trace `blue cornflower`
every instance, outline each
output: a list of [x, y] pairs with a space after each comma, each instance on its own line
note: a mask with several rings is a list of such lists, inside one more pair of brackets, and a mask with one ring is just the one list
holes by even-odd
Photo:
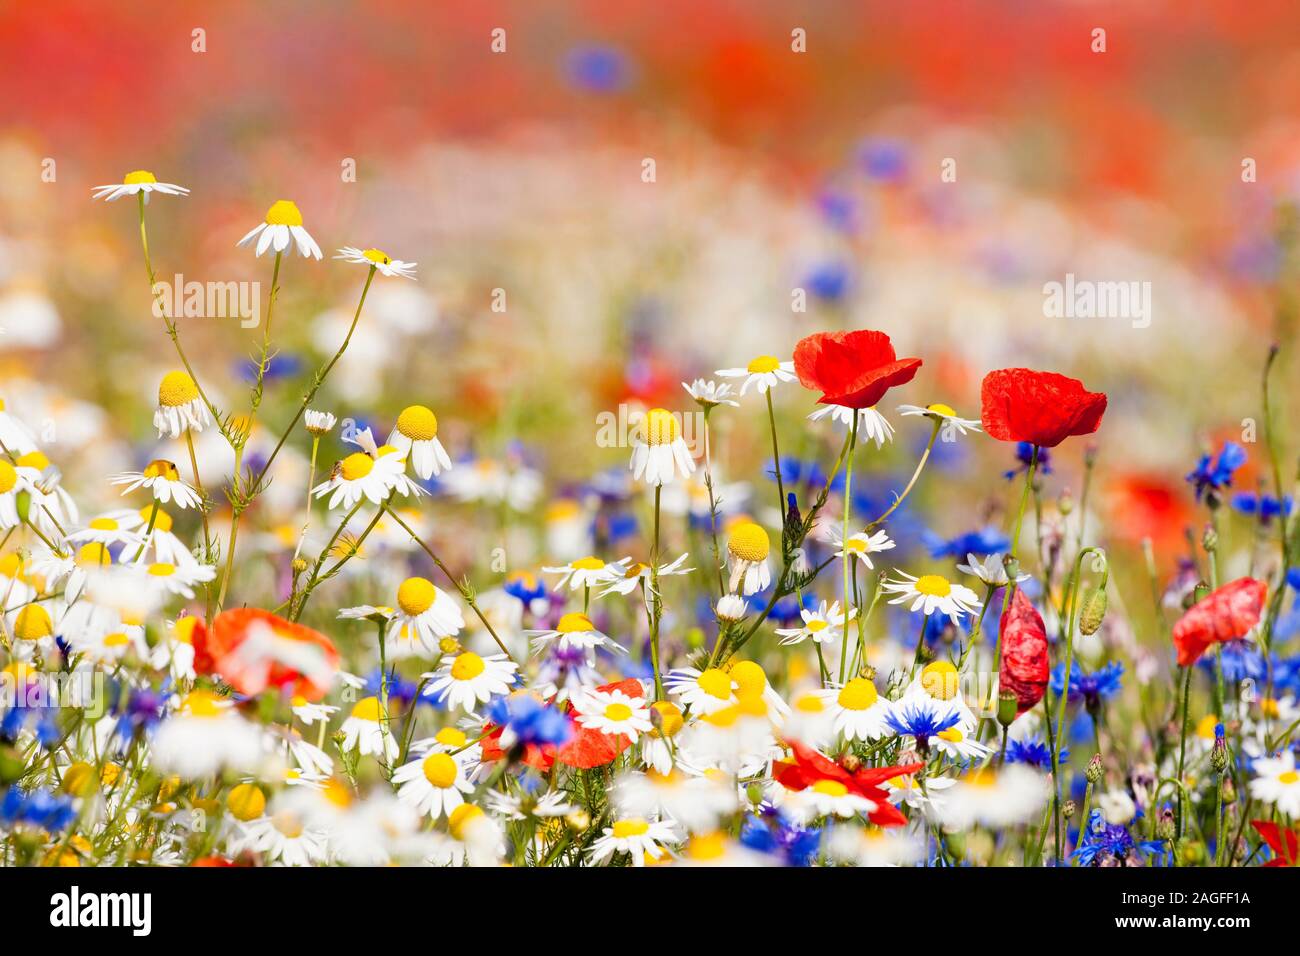
[[1216, 492], [1223, 488], [1231, 485], [1234, 473], [1247, 461], [1247, 453], [1241, 446], [1231, 442], [1225, 442], [1216, 459], [1213, 454], [1202, 455], [1195, 469], [1186, 475], [1185, 480], [1194, 485], [1196, 498], [1199, 502], [1209, 492]]
[[487, 710], [489, 719], [494, 723], [505, 727], [513, 733], [519, 743], [539, 745], [548, 744], [561, 746], [569, 740], [572, 734], [570, 723], [566, 715], [527, 693], [497, 698], [491, 702]]
[[[789, 595], [776, 602], [768, 618], [778, 624], [787, 624], [801, 617], [801, 611], [816, 608], [817, 602], [813, 594], [805, 592], [801, 600], [797, 595]], [[770, 598], [763, 598], [755, 609], [761, 612]], [[750, 595], [751, 602], [758, 595]]]
[[1126, 826], [1106, 823], [1099, 809], [1094, 808], [1089, 815], [1087, 828], [1078, 847], [1070, 854], [1070, 858], [1085, 866], [1099, 865], [1103, 862], [1117, 862], [1122, 865], [1131, 860], [1140, 865], [1139, 855], [1153, 856], [1164, 853], [1163, 841], [1135, 841]]
[[787, 866], [810, 866], [817, 855], [821, 838], [821, 828], [805, 829], [783, 813], [765, 805], [760, 812], [747, 817], [742, 826], [740, 842], [748, 848], [777, 857]]
[[508, 575], [503, 585], [505, 592], [522, 602], [526, 610], [530, 608], [533, 601], [546, 598], [547, 592], [546, 585], [533, 574], [526, 571], [515, 571]]
[[986, 528], [980, 530], [967, 532], [946, 540], [932, 533], [926, 535], [925, 540], [933, 558], [954, 557], [965, 559], [968, 554], [984, 556], [1007, 551], [1010, 547], [1010, 538], [993, 528]]
[[[279, 353], [269, 357], [266, 368], [263, 374], [263, 383], [269, 383], [298, 375], [302, 368], [302, 360], [299, 356], [283, 353]], [[236, 371], [243, 380], [249, 383], [253, 383], [257, 381], [258, 361], [251, 359], [240, 361]]]
[[1279, 515], [1289, 516], [1293, 508], [1293, 498], [1289, 495], [1284, 496], [1281, 502], [1275, 497], [1264, 494], [1243, 492], [1233, 495], [1230, 503], [1233, 509], [1241, 513], [1256, 516], [1262, 524], [1266, 524]]
[[832, 187], [828, 187], [819, 192], [816, 198], [816, 205], [819, 211], [832, 228], [845, 233], [851, 233], [857, 230], [860, 219], [859, 203], [852, 194]]
[[920, 742], [928, 742], [929, 738], [949, 729], [959, 722], [961, 715], [956, 707], [943, 708], [939, 702], [927, 698], [923, 700], [913, 700], [890, 709], [885, 718], [887, 726], [898, 736], [912, 736]]
[[839, 302], [848, 294], [851, 284], [851, 273], [847, 264], [835, 261], [828, 261], [815, 266], [805, 275], [803, 284], [814, 297], [829, 302]]
[[[439, 709], [440, 705], [428, 692], [417, 697], [418, 686], [413, 682], [399, 677], [394, 670], [390, 670], [387, 679], [387, 692], [389, 701], [407, 705], [414, 701], [419, 704]], [[380, 671], [377, 669], [367, 674], [362, 695], [378, 697], [381, 689], [380, 678]]]
[[[1247, 678], [1263, 684], [1267, 677], [1267, 662], [1264, 656], [1253, 643], [1238, 639], [1221, 643], [1221, 656], [1223, 673], [1225, 682], [1236, 685]], [[1216, 660], [1214, 655], [1206, 654], [1197, 663], [1200, 668], [1210, 674], [1216, 674]]]
[[906, 144], [900, 140], [885, 138], [869, 138], [860, 144], [857, 151], [858, 163], [865, 175], [871, 179], [883, 182], [896, 182], [905, 177], [907, 170], [907, 155]]
[[0, 801], [0, 824], [7, 826], [25, 823], [53, 832], [65, 829], [76, 819], [77, 814], [71, 798], [60, 795], [55, 795], [44, 789], [37, 789], [25, 793], [16, 787], [11, 787]]
[[[814, 459], [805, 461], [794, 456], [782, 456], [780, 460], [780, 473], [783, 484], [788, 487], [804, 484], [819, 489], [826, 483], [826, 473]], [[770, 462], [764, 468], [764, 474], [770, 481], [775, 481], [775, 469]]]
[[170, 677], [158, 691], [148, 688], [134, 689], [129, 691], [124, 698], [114, 694], [113, 713], [119, 718], [115, 730], [116, 734], [124, 740], [129, 740], [138, 733], [145, 734], [151, 733], [163, 719], [166, 713], [166, 703], [171, 691], [171, 682]]
[[[1085, 673], [1077, 662], [1071, 668], [1068, 699], [1072, 702], [1084, 700], [1089, 709], [1095, 708], [1102, 700], [1115, 696], [1122, 688], [1123, 663], [1115, 661], [1107, 664], [1095, 672]], [[1064, 662], [1057, 664], [1053, 669], [1051, 677], [1051, 686], [1053, 693], [1059, 696], [1064, 688]]]
[[592, 44], [572, 49], [566, 59], [566, 74], [571, 84], [578, 89], [598, 93], [613, 93], [622, 91], [631, 83], [633, 72], [632, 65], [625, 53], [613, 46]]
[[[1037, 768], [1050, 770], [1052, 765], [1051, 750], [1047, 743], [1035, 738], [1009, 741], [1006, 753], [1006, 763], [1023, 763]], [[1063, 748], [1058, 755], [1059, 763], [1063, 766], [1069, 758], [1069, 748]]]
[[[1004, 472], [1004, 477], [1009, 480], [1027, 471], [1033, 459], [1034, 444], [1022, 440], [1016, 444], [1016, 467]], [[1047, 449], [1040, 447], [1038, 451], [1038, 459], [1036, 469], [1037, 473], [1043, 475], [1052, 474], [1051, 455]]]

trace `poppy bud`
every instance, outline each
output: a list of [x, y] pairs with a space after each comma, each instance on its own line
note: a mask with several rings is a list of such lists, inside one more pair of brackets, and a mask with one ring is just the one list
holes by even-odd
[[1019, 702], [1016, 694], [1009, 690], [1001, 690], [999, 696], [997, 715], [997, 720], [1001, 726], [1007, 727], [1015, 720], [1019, 713]]
[[1108, 603], [1107, 592], [1103, 589], [1095, 589], [1088, 594], [1084, 601], [1080, 617], [1079, 631], [1082, 635], [1092, 635], [1099, 629], [1107, 611]]
[[1000, 623], [1002, 652], [999, 674], [999, 686], [1017, 696], [1017, 713], [1023, 713], [1036, 705], [1043, 698], [1049, 679], [1049, 655], [1045, 628], [1041, 617], [1022, 590], [1016, 589], [1009, 608]]

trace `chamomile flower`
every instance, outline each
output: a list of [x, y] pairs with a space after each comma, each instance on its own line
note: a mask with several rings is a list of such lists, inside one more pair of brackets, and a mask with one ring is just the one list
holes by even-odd
[[525, 630], [524, 634], [532, 639], [533, 647], [540, 648], [553, 644], [562, 651], [576, 649], [589, 652], [601, 647], [619, 651], [626, 651], [624, 647], [601, 633], [588, 615], [580, 612], [570, 612], [561, 616], [554, 629], [537, 629]]
[[719, 771], [689, 774], [678, 768], [664, 773], [631, 771], [619, 776], [611, 791], [611, 797], [620, 817], [659, 818], [676, 823], [690, 832], [711, 830], [737, 810], [740, 802], [737, 789], [727, 775]]
[[439, 639], [453, 637], [464, 628], [465, 622], [460, 607], [454, 598], [423, 577], [406, 578], [399, 586], [397, 593], [397, 611], [392, 620], [400, 627], [410, 628], [416, 638], [432, 653], [437, 651]]
[[339, 707], [318, 703], [314, 703], [299, 695], [296, 695], [290, 699], [290, 704], [294, 717], [303, 722], [307, 727], [319, 722], [328, 722], [334, 713], [338, 711]]
[[181, 479], [175, 463], [162, 459], [151, 461], [141, 472], [126, 472], [115, 475], [110, 480], [110, 484], [127, 486], [121, 493], [125, 495], [141, 487], [148, 489], [154, 500], [164, 504], [174, 501], [180, 509], [197, 508], [202, 505], [202, 498], [196, 489]]
[[977, 612], [980, 606], [979, 596], [973, 591], [962, 585], [953, 583], [941, 575], [929, 574], [917, 577], [896, 569], [899, 580], [884, 579], [881, 584], [883, 591], [897, 595], [888, 603], [897, 605], [911, 602], [909, 610], [914, 612], [919, 610], [927, 616], [938, 611], [948, 616], [955, 626], [959, 621], [960, 617]]
[[661, 700], [650, 703], [652, 728], [642, 737], [641, 754], [643, 762], [661, 775], [666, 775], [671, 771], [676, 761], [674, 738], [684, 725], [682, 710], [674, 702]]
[[365, 452], [353, 452], [337, 463], [330, 477], [311, 491], [317, 499], [329, 495], [328, 507], [331, 511], [339, 507], [350, 509], [364, 498], [377, 505], [383, 504], [391, 492], [406, 487], [407, 483], [403, 475], [404, 461], [399, 455], [383, 455], [376, 458]]
[[450, 754], [443, 752], [432, 752], [422, 758], [408, 762], [397, 769], [391, 780], [399, 786], [398, 797], [422, 814], [428, 814], [433, 821], [444, 815], [449, 815], [465, 801], [462, 794], [471, 792], [474, 788], [467, 778], [463, 764]]
[[970, 432], [978, 432], [982, 430], [980, 421], [959, 417], [954, 409], [943, 403], [934, 403], [924, 407], [913, 405], [899, 405], [897, 411], [904, 416], [923, 416], [927, 417], [943, 426], [948, 425], [955, 429], [963, 436]]
[[37, 450], [35, 439], [25, 424], [7, 412], [4, 399], [0, 399], [0, 442], [13, 453], [21, 455]]
[[572, 702], [577, 722], [581, 725], [608, 735], [623, 735], [635, 744], [639, 735], [647, 733], [652, 729], [650, 711], [643, 698], [630, 696], [616, 689], [610, 691], [588, 690], [576, 696]]
[[974, 713], [966, 702], [961, 687], [961, 676], [956, 666], [951, 661], [939, 659], [928, 663], [915, 678], [904, 693], [902, 700], [918, 696], [926, 696], [934, 700], [945, 702], [956, 708], [960, 715], [960, 727], [968, 733], [975, 728], [977, 721]]
[[181, 615], [166, 629], [162, 637], [150, 652], [149, 662], [154, 669], [169, 672], [174, 678], [193, 680], [196, 676], [194, 665], [195, 650], [193, 644], [194, 629], [200, 624], [200, 618], [190, 615]]
[[155, 562], [149, 564], [136, 566], [135, 577], [138, 587], [151, 589], [162, 595], [171, 596], [181, 596], [187, 599], [193, 599], [195, 595], [194, 589], [197, 585], [211, 581], [217, 575], [215, 566], [195, 562], [188, 565], [176, 565], [166, 562]]
[[827, 403], [808, 415], [810, 422], [829, 416], [833, 423], [841, 425], [847, 429], [852, 427], [855, 413], [858, 418], [858, 435], [860, 439], [874, 441], [878, 449], [893, 438], [894, 428], [884, 416], [873, 407], [859, 409]]
[[771, 584], [771, 572], [768, 560], [770, 549], [770, 541], [767, 531], [761, 526], [753, 522], [746, 521], [734, 524], [727, 535], [727, 560], [731, 570], [729, 590], [735, 593], [740, 585], [742, 594], [749, 595], [764, 590]]
[[270, 813], [252, 821], [247, 825], [254, 852], [264, 853], [268, 861], [290, 867], [315, 865], [326, 861], [328, 853], [328, 831], [323, 827], [308, 820], [300, 808], [283, 797], [278, 798]]
[[1023, 764], [1010, 764], [996, 772], [986, 768], [971, 771], [958, 778], [956, 783], [944, 793], [942, 802], [933, 804], [935, 814], [946, 828], [963, 830], [977, 824], [996, 829], [1001, 829], [1037, 821], [1041, 818], [1042, 810], [1052, 793], [1048, 776]]
[[735, 679], [727, 672], [718, 668], [710, 667], [702, 671], [691, 666], [670, 671], [664, 678], [664, 685], [667, 692], [679, 698], [684, 708], [689, 708], [693, 713], [706, 715], [724, 709], [736, 702], [735, 689], [738, 685]]
[[[629, 595], [640, 585], [644, 585], [648, 594], [652, 593], [651, 584], [653, 575], [651, 566], [640, 562], [634, 562], [628, 557], [620, 562], [624, 569], [620, 577], [611, 578], [605, 588], [598, 596], [603, 597], [613, 593]], [[658, 568], [657, 574], [659, 578], [675, 575], [687, 575], [695, 569], [683, 566], [689, 555], [684, 553], [675, 560]]]
[[151, 194], [155, 192], [166, 195], [184, 196], [191, 192], [188, 188], [173, 184], [158, 182], [154, 174], [145, 170], [136, 170], [125, 174], [121, 183], [108, 184], [94, 187], [92, 199], [102, 199], [109, 202], [128, 196], [142, 194], [144, 202], [148, 202]]
[[[846, 623], [846, 615], [841, 610], [838, 602], [832, 602], [828, 607], [827, 602], [822, 601], [817, 609], [801, 609], [802, 626], [796, 628], [776, 629], [775, 633], [782, 637], [781, 644], [786, 645], [798, 644], [810, 638], [815, 644], [838, 643], [842, 635]], [[847, 621], [855, 620], [858, 608], [853, 608], [847, 615]]]
[[[160, 508], [155, 513], [152, 505], [147, 505], [138, 512], [132, 513], [138, 521], [135, 530], [142, 537], [148, 532], [144, 550], [140, 554], [139, 560], [144, 561], [152, 549], [154, 561], [169, 563], [178, 566], [190, 566], [198, 563], [192, 552], [179, 537], [172, 532], [173, 520], [170, 514]], [[148, 530], [151, 520], [153, 525], [152, 530]]]
[[776, 715], [779, 720], [790, 712], [789, 706], [772, 687], [762, 666], [751, 660], [733, 660], [727, 668], [729, 675], [736, 684], [735, 694], [738, 699], [755, 698], [761, 699]]
[[715, 374], [727, 378], [744, 378], [739, 394], [743, 396], [752, 384], [761, 395], [782, 382], [790, 382], [796, 380], [794, 361], [782, 361], [775, 356], [766, 355], [755, 358], [742, 368], [718, 369]]
[[638, 817], [625, 817], [614, 821], [613, 826], [603, 828], [603, 834], [593, 842], [589, 859], [592, 864], [599, 864], [611, 859], [616, 853], [627, 853], [634, 867], [643, 867], [647, 857], [658, 861], [667, 852], [663, 845], [676, 842], [677, 836], [671, 824]]
[[[1003, 587], [1009, 583], [1002, 554], [998, 553], [990, 554], [981, 559], [973, 553], [967, 553], [967, 563], [957, 565], [958, 570], [975, 577], [987, 585], [994, 587]], [[1017, 583], [1027, 580], [1031, 575], [1021, 573], [1017, 577]]]
[[739, 403], [731, 399], [732, 387], [727, 383], [718, 384], [711, 380], [698, 378], [689, 384], [683, 382], [682, 386], [696, 403], [706, 410], [723, 404], [738, 408]]
[[107, 546], [122, 545], [137, 548], [144, 543], [144, 538], [139, 532], [142, 523], [138, 513], [128, 509], [122, 509], [94, 517], [85, 528], [69, 533], [66, 540], [70, 543], [80, 545], [93, 542]]
[[0, 460], [0, 528], [13, 528], [21, 523], [17, 507], [17, 494], [25, 489], [25, 483], [13, 465], [4, 460]]
[[304, 414], [304, 425], [309, 433], [318, 437], [329, 433], [334, 427], [337, 421], [336, 417], [329, 412], [307, 409]]
[[362, 250], [354, 247], [342, 247], [334, 258], [351, 263], [372, 267], [387, 277], [402, 277], [415, 280], [416, 263], [393, 259], [381, 250], [373, 249]]
[[867, 677], [854, 677], [840, 687], [833, 687], [821, 692], [823, 701], [832, 718], [832, 731], [848, 740], [876, 740], [888, 733], [887, 718], [890, 712], [890, 702], [880, 698], [874, 682]]
[[194, 380], [187, 372], [177, 370], [169, 372], [163, 377], [158, 390], [158, 404], [155, 410], [153, 421], [159, 437], [178, 438], [187, 431], [200, 432], [212, 422], [211, 416]]
[[671, 483], [680, 474], [685, 479], [695, 471], [695, 463], [683, 437], [680, 420], [674, 413], [662, 408], [653, 408], [646, 412], [641, 423], [629, 466], [638, 482], [643, 477], [650, 486], [660, 486]]
[[248, 232], [236, 245], [242, 247], [257, 238], [255, 253], [259, 257], [269, 249], [280, 254], [288, 249], [292, 240], [301, 256], [322, 259], [323, 255], [318, 245], [303, 226], [303, 218], [297, 206], [289, 200], [279, 200], [269, 208], [264, 221]]
[[823, 749], [831, 743], [836, 735], [835, 724], [836, 712], [826, 700], [826, 695], [821, 687], [796, 690], [790, 697], [791, 711], [784, 724], [784, 730], [790, 737]]
[[491, 789], [485, 796], [485, 803], [492, 812], [508, 820], [521, 821], [533, 817], [542, 820], [566, 816], [579, 808], [567, 802], [565, 792], [556, 790], [548, 791], [539, 796], [525, 792], [511, 794]]
[[1283, 751], [1276, 757], [1260, 757], [1253, 761], [1252, 767], [1256, 775], [1249, 783], [1250, 794], [1255, 799], [1273, 806], [1289, 817], [1300, 817], [1300, 774], [1296, 768], [1294, 752], [1289, 749]]
[[159, 726], [149, 745], [156, 767], [187, 779], [200, 779], [211, 775], [222, 768], [245, 772], [257, 770], [265, 757], [261, 731], [234, 711], [232, 701], [205, 690], [194, 690], [183, 698], [177, 713]]
[[835, 557], [843, 559], [850, 558], [860, 561], [867, 569], [875, 569], [871, 555], [895, 548], [897, 544], [882, 530], [871, 533], [864, 529], [844, 537], [841, 528], [831, 527], [831, 542], [835, 550]]
[[596, 556], [587, 556], [570, 562], [566, 565], [541, 568], [544, 573], [560, 575], [553, 589], [558, 591], [566, 585], [573, 591], [588, 587], [603, 585], [621, 576], [625, 570], [621, 563], [608, 563]]
[[826, 853], [832, 859], [862, 867], [881, 867], [908, 866], [924, 861], [926, 854], [925, 841], [913, 834], [895, 829], [869, 828], [841, 825], [833, 828], [826, 842]]
[[359, 699], [340, 729], [344, 736], [342, 748], [347, 751], [358, 750], [361, 755], [382, 755], [389, 764], [398, 757], [399, 746], [388, 724], [389, 718], [383, 712], [379, 698], [374, 695]]
[[472, 715], [478, 703], [487, 703], [492, 697], [507, 693], [514, 682], [517, 665], [502, 653], [483, 657], [471, 651], [463, 651], [453, 659], [444, 661], [437, 671], [422, 676], [432, 681], [423, 692], [450, 708], [458, 708]]
[[389, 436], [387, 444], [397, 450], [401, 457], [410, 459], [417, 475], [421, 478], [427, 480], [452, 467], [451, 460], [437, 436], [438, 430], [438, 420], [429, 408], [421, 405], [412, 405], [404, 409], [399, 415], [395, 426]]

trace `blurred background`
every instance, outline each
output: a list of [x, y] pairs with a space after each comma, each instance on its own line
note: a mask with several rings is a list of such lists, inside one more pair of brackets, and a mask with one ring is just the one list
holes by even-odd
[[[1210, 443], [1242, 439], [1243, 419], [1262, 421], [1258, 382], [1270, 342], [1290, 336], [1288, 205], [1300, 190], [1300, 9], [1294, 2], [776, 2], [436, 2], [417, 0], [109, 4], [59, 1], [0, 4], [0, 329], [0, 396], [36, 430], [87, 505], [117, 500], [102, 476], [158, 455], [150, 422], [159, 377], [176, 364], [160, 320], [151, 314], [133, 203], [93, 204], [90, 189], [140, 167], [193, 190], [189, 198], [156, 197], [149, 207], [151, 249], [160, 279], [270, 282], [270, 262], [234, 245], [278, 198], [295, 200], [327, 261], [286, 260], [267, 415], [277, 429], [311, 371], [339, 343], [365, 271], [327, 258], [348, 244], [419, 262], [419, 282], [376, 281], [358, 337], [316, 404], [386, 429], [406, 403], [436, 408], [452, 456], [525, 456], [545, 477], [548, 496], [627, 459], [596, 444], [596, 415], [626, 402], [688, 407], [680, 382], [769, 353], [788, 358], [800, 336], [822, 328], [877, 327], [926, 366], [889, 401], [944, 402], [977, 419], [979, 380], [987, 369], [1014, 364], [1062, 371], [1111, 396], [1098, 472], [1115, 534], [1177, 547], [1193, 507], [1183, 476]], [[260, 332], [226, 319], [181, 319], [181, 334], [219, 405], [237, 411]], [[1043, 284], [1077, 278], [1151, 282], [1152, 321], [1045, 317]], [[1005, 505], [1009, 449], [981, 440], [951, 473], [952, 514], [935, 522], [949, 535]], [[728, 478], [760, 479], [766, 425], [755, 406], [718, 423]], [[778, 405], [784, 428], [797, 428], [815, 396], [789, 388]], [[1078, 483], [1078, 441], [1061, 450], [1054, 492]], [[1279, 377], [1285, 405], [1300, 399], [1288, 353]], [[910, 468], [917, 428], [901, 429], [897, 466]], [[1253, 490], [1263, 458], [1254, 446], [1237, 486]], [[230, 471], [214, 435], [210, 481]], [[302, 484], [290, 469], [278, 492], [297, 500]]]

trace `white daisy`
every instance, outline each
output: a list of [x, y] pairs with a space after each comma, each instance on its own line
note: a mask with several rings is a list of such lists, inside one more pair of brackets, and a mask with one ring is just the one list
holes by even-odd
[[[995, 587], [1001, 587], [1008, 584], [1008, 576], [1006, 571], [1002, 554], [996, 553], [988, 555], [982, 560], [973, 553], [967, 553], [967, 564], [958, 564], [957, 569], [967, 574], [974, 576], [987, 585]], [[1027, 574], [1018, 574], [1017, 583], [1027, 580], [1031, 576]]]
[[702, 378], [698, 378], [689, 384], [683, 382], [682, 386], [687, 392], [700, 406], [706, 410], [723, 404], [738, 408], [739, 403], [731, 399], [732, 387], [725, 383], [720, 384]]
[[592, 843], [589, 860], [593, 864], [599, 864], [619, 853], [628, 853], [634, 867], [644, 867], [646, 856], [658, 861], [667, 852], [662, 844], [676, 842], [677, 837], [671, 825], [664, 822], [647, 820], [640, 817], [628, 817], [614, 821], [613, 826], [603, 828], [603, 835]]
[[588, 652], [603, 647], [617, 651], [625, 651], [626, 649], [599, 631], [589, 616], [580, 612], [570, 612], [561, 616], [554, 629], [532, 629], [524, 631], [525, 636], [532, 638], [534, 647], [540, 648], [552, 643], [556, 644], [560, 650], [578, 648]]
[[197, 508], [202, 505], [202, 498], [195, 488], [181, 479], [176, 465], [168, 460], [158, 459], [151, 462], [140, 472], [126, 472], [115, 475], [109, 481], [115, 485], [127, 485], [121, 495], [125, 495], [141, 487], [148, 489], [155, 500], [163, 504], [173, 501], [180, 509]]
[[766, 392], [780, 383], [794, 381], [796, 377], [793, 361], [781, 361], [776, 356], [766, 355], [757, 357], [748, 363], [747, 367], [716, 370], [715, 374], [727, 378], [744, 378], [740, 391], [742, 397], [751, 385], [755, 386], [760, 394]]
[[410, 458], [415, 472], [420, 478], [427, 480], [452, 467], [451, 460], [437, 436], [438, 430], [438, 420], [430, 408], [420, 405], [412, 405], [404, 409], [399, 415], [395, 426], [389, 435], [387, 444], [397, 450], [403, 458]]
[[399, 745], [388, 727], [390, 716], [383, 714], [378, 696], [368, 696], [358, 700], [340, 729], [344, 736], [342, 747], [346, 751], [358, 750], [361, 755], [382, 755], [387, 762], [391, 763], [398, 757]]
[[770, 541], [767, 531], [756, 523], [745, 521], [733, 525], [729, 531], [727, 541], [727, 560], [731, 570], [729, 590], [735, 593], [740, 585], [741, 594], [748, 595], [764, 590], [771, 584], [771, 572], [768, 561], [770, 550]]
[[292, 240], [301, 256], [319, 260], [323, 258], [320, 248], [304, 227], [301, 213], [293, 201], [279, 200], [268, 209], [265, 220], [247, 233], [236, 245], [242, 247], [258, 237], [255, 253], [259, 257], [269, 249], [281, 253], [288, 249]]
[[897, 605], [911, 602], [909, 609], [914, 612], [920, 610], [927, 616], [938, 611], [948, 616], [956, 626], [961, 616], [978, 612], [981, 603], [977, 593], [962, 585], [953, 583], [940, 575], [928, 574], [918, 578], [895, 568], [900, 580], [884, 579], [881, 584], [882, 590], [897, 595], [888, 603]]
[[188, 565], [176, 565], [165, 562], [155, 562], [150, 564], [136, 566], [134, 580], [138, 582], [135, 586], [153, 589], [164, 595], [171, 596], [178, 595], [188, 599], [193, 599], [195, 595], [194, 588], [199, 584], [212, 581], [216, 574], [215, 566], [195, 562]]
[[652, 729], [651, 713], [643, 697], [632, 697], [617, 689], [610, 691], [588, 690], [575, 696], [572, 702], [578, 724], [608, 735], [623, 735], [635, 744], [639, 735], [647, 733]]
[[952, 407], [938, 402], [924, 407], [906, 404], [898, 406], [898, 412], [904, 416], [924, 416], [941, 423], [950, 423], [952, 427], [964, 436], [969, 432], [980, 432], [982, 428], [979, 420], [960, 418]]
[[882, 530], [869, 534], [866, 530], [852, 533], [845, 539], [839, 527], [831, 527], [831, 542], [837, 558], [853, 558], [859, 560], [867, 569], [875, 569], [871, 555], [895, 548], [897, 544]]
[[463, 764], [450, 754], [442, 752], [432, 752], [422, 758], [407, 763], [397, 769], [392, 778], [393, 783], [399, 785], [398, 797], [422, 814], [428, 814], [433, 821], [444, 815], [449, 815], [464, 802], [463, 793], [470, 793], [474, 788], [467, 778]]
[[571, 590], [578, 590], [587, 587], [602, 585], [621, 577], [625, 570], [623, 563], [607, 563], [594, 555], [572, 561], [566, 565], [541, 568], [544, 573], [560, 575], [553, 589], [558, 591], [567, 584]]
[[826, 404], [810, 414], [807, 418], [813, 422], [829, 415], [833, 422], [848, 428], [852, 426], [855, 412], [858, 417], [858, 435], [862, 440], [873, 440], [879, 449], [885, 442], [892, 440], [894, 429], [887, 419], [873, 407], [854, 410], [850, 407], [832, 404]]
[[233, 701], [204, 690], [195, 690], [184, 697], [176, 714], [160, 724], [150, 742], [150, 750], [157, 768], [190, 780], [206, 778], [222, 768], [246, 772], [256, 771], [263, 762], [265, 753], [260, 730], [233, 710]]
[[610, 795], [620, 817], [659, 818], [675, 822], [690, 832], [711, 830], [737, 811], [740, 803], [738, 790], [729, 777], [720, 771], [706, 771], [701, 774], [687, 774], [678, 768], [665, 773], [632, 771], [624, 773], [616, 780]]
[[158, 182], [153, 173], [145, 170], [137, 170], [125, 174], [122, 182], [94, 187], [93, 199], [103, 199], [110, 202], [126, 196], [142, 194], [145, 203], [149, 202], [150, 194], [154, 192], [167, 195], [185, 196], [190, 192], [188, 188], [173, 184]]
[[1254, 760], [1252, 766], [1256, 775], [1249, 783], [1250, 794], [1253, 798], [1275, 807], [1289, 817], [1300, 817], [1300, 774], [1296, 769], [1294, 752], [1290, 749], [1281, 752], [1277, 757], [1262, 757]]
[[416, 263], [394, 259], [378, 249], [361, 250], [355, 247], [342, 247], [334, 258], [357, 264], [372, 267], [384, 275], [390, 277], [402, 277], [415, 280]]
[[159, 437], [178, 438], [187, 431], [200, 432], [212, 422], [210, 413], [200, 394], [193, 378], [185, 371], [171, 371], [164, 376], [158, 390], [158, 404], [155, 410], [153, 421]]
[[421, 676], [431, 681], [423, 692], [451, 708], [459, 708], [470, 714], [474, 714], [477, 703], [487, 703], [492, 697], [507, 693], [514, 682], [517, 665], [502, 653], [483, 657], [471, 651], [463, 651], [453, 659], [444, 661], [437, 671]]
[[683, 437], [680, 420], [674, 413], [662, 408], [651, 408], [645, 415], [640, 424], [629, 467], [634, 473], [634, 480], [644, 479], [650, 486], [660, 486], [671, 483], [680, 474], [685, 479], [695, 471], [695, 463]]
[[874, 683], [866, 677], [854, 677], [840, 687], [831, 687], [821, 692], [824, 703], [832, 718], [832, 730], [847, 740], [876, 740], [888, 733], [886, 718], [890, 709], [889, 701], [880, 698]]
[[[644, 584], [647, 594], [653, 593], [651, 587], [651, 581], [654, 576], [650, 565], [633, 561], [629, 558], [625, 558], [619, 563], [625, 569], [619, 577], [611, 579], [607, 586], [598, 596], [603, 597], [612, 593], [618, 593], [626, 596], [630, 594], [640, 585]], [[660, 566], [656, 574], [659, 578], [675, 575], [687, 575], [695, 569], [682, 566], [689, 556], [686, 552], [670, 563]]]
[[439, 639], [453, 637], [464, 628], [465, 622], [460, 607], [454, 598], [423, 577], [411, 577], [403, 581], [398, 587], [397, 598], [398, 611], [392, 619], [401, 627], [410, 628], [414, 635], [430, 653], [437, 652]]
[[333, 429], [337, 421], [336, 417], [329, 412], [307, 409], [304, 414], [304, 425], [309, 433], [318, 437], [328, 433]]
[[775, 630], [776, 634], [782, 637], [781, 645], [798, 644], [809, 638], [816, 644], [839, 643], [846, 622], [856, 619], [857, 608], [851, 609], [847, 616], [842, 612], [837, 601], [829, 605], [823, 600], [817, 609], [804, 609], [800, 612], [803, 622], [802, 627]]
[[337, 463], [329, 478], [311, 491], [317, 499], [329, 495], [328, 507], [331, 511], [339, 507], [349, 509], [356, 505], [363, 497], [377, 505], [383, 504], [391, 492], [405, 488], [408, 483], [403, 475], [404, 461], [397, 455], [385, 455], [375, 458], [365, 452], [354, 452]]
[[696, 714], [709, 714], [723, 709], [735, 703], [737, 699], [734, 690], [738, 685], [731, 675], [718, 668], [708, 668], [702, 671], [692, 667], [673, 669], [664, 677], [664, 685], [667, 692], [679, 698], [684, 706]]

